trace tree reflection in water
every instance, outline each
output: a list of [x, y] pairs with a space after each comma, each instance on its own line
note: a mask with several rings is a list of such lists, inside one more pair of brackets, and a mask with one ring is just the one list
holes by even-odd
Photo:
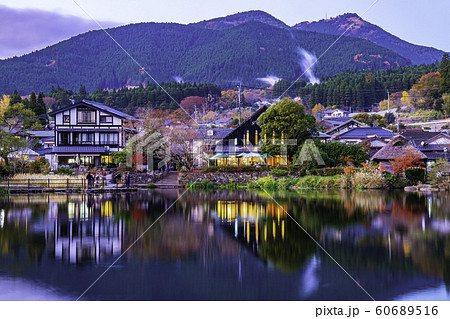
[[[450, 283], [450, 226], [449, 220], [450, 197], [446, 195], [374, 191], [306, 191], [274, 193], [220, 190], [190, 192], [177, 201], [180, 192], [163, 190], [122, 194], [22, 195], [0, 198], [0, 244], [1, 270], [16, 275], [39, 264], [44, 256], [50, 256], [55, 262], [75, 265], [96, 264], [108, 264], [134, 243], [124, 258], [128, 261], [150, 263], [156, 261], [199, 261], [204, 265], [224, 258], [240, 260], [243, 250], [281, 271], [290, 274], [303, 270], [309, 261], [319, 258], [328, 259], [288, 215], [292, 216], [312, 236], [347, 270], [353, 273], [363, 271], [375, 274], [380, 281], [386, 280], [386, 286], [394, 274], [420, 274], [441, 278], [449, 289]], [[164, 212], [166, 212], [143, 237], [136, 241]]]

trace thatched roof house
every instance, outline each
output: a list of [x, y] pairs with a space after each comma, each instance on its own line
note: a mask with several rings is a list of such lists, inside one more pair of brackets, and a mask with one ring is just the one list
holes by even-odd
[[401, 135], [397, 135], [383, 147], [371, 157], [371, 160], [378, 162], [385, 162], [392, 161], [396, 159], [405, 156], [409, 152], [416, 155], [421, 160], [426, 160], [427, 156], [412, 145], [410, 143], [406, 138]]

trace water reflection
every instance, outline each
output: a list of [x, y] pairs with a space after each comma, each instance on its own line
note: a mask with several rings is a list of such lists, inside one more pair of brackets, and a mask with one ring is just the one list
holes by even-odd
[[[443, 285], [447, 292], [444, 299], [449, 299], [450, 273], [450, 225], [449, 221], [450, 197], [437, 194], [430, 195], [375, 191], [366, 192], [328, 191], [287, 192], [274, 194], [276, 202], [266, 193], [221, 190], [208, 192], [191, 192], [177, 201], [180, 194], [176, 189], [132, 194], [20, 195], [0, 198], [0, 279], [5, 276], [38, 281], [64, 290], [65, 294], [73, 295], [85, 289], [98, 272], [106, 267], [132, 245], [117, 267], [117, 290], [125, 284], [129, 287], [115, 296], [110, 284], [100, 282], [90, 297], [96, 299], [177, 299], [368, 299], [353, 282], [324, 254], [304, 231], [299, 228], [298, 223], [316, 240], [377, 299], [394, 299], [432, 290]], [[75, 277], [85, 274], [87, 278], [82, 281], [62, 277], [59, 272]], [[159, 277], [144, 276], [157, 271]], [[89, 276], [84, 273], [90, 269]]]

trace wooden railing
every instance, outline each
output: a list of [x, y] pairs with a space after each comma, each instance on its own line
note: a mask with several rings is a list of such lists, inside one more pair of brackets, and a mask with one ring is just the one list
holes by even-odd
[[87, 179], [63, 179], [65, 178], [57, 179], [11, 179], [0, 181], [0, 187], [8, 189], [26, 189], [30, 190], [35, 189], [75, 189], [98, 188], [102, 188], [107, 185], [105, 179], [95, 180], [89, 186]]

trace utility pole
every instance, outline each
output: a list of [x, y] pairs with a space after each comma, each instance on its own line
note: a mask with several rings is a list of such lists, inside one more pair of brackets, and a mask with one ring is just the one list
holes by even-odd
[[241, 115], [240, 100], [241, 88], [241, 84], [239, 84], [238, 89], [238, 104], [239, 120], [239, 126], [241, 123]]
[[399, 128], [399, 119], [398, 112], [396, 113], [397, 119], [397, 133], [400, 133]]
[[389, 89], [387, 89], [388, 103], [388, 113], [390, 110], [390, 102], [389, 93]]
[[198, 106], [194, 105], [194, 116], [195, 124], [197, 124], [197, 107]]

